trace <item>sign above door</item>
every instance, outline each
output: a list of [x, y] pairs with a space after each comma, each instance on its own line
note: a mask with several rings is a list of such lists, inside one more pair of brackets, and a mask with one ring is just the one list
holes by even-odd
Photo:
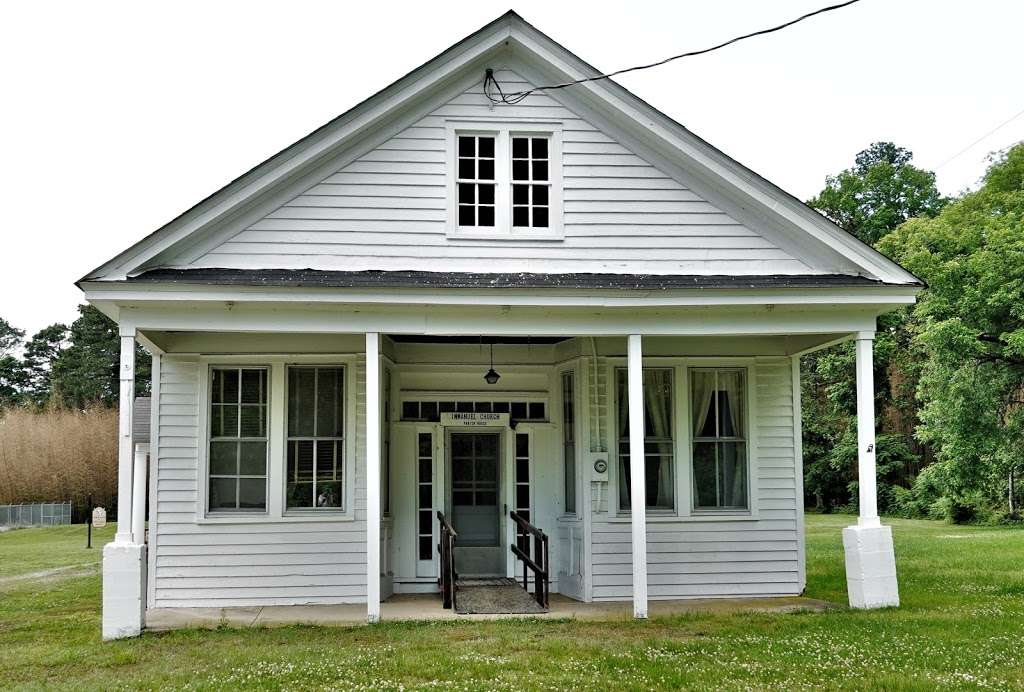
[[497, 426], [508, 427], [510, 423], [510, 413], [470, 412], [448, 412], [440, 414], [440, 422], [442, 426], [459, 427], [493, 427]]

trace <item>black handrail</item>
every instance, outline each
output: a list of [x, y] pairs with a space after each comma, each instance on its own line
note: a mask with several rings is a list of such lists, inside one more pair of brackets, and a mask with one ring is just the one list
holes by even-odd
[[[549, 605], [549, 555], [548, 536], [541, 530], [533, 525], [517, 511], [510, 511], [509, 516], [518, 525], [517, 538], [524, 538], [525, 550], [515, 543], [511, 544], [511, 551], [515, 557], [523, 562], [523, 587], [528, 591], [528, 570], [532, 570], [534, 574], [535, 586], [534, 596], [540, 606], [547, 609]], [[533, 553], [531, 557], [529, 536], [533, 536]]]
[[457, 574], [455, 570], [454, 552], [457, 534], [443, 513], [438, 511], [437, 516], [440, 526], [440, 541], [438, 548], [440, 559], [440, 572], [439, 583], [444, 608], [454, 610], [456, 606], [456, 588]]

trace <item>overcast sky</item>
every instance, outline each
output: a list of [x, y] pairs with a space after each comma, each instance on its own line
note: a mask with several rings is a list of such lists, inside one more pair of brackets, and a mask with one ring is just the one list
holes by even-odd
[[[186, 2], [51, 2], [37, 0], [0, 5], [0, 193], [5, 211], [0, 218], [0, 315], [31, 333], [50, 323], [74, 319], [81, 294], [72, 282], [242, 173], [509, 9], [509, 0], [460, 2]], [[621, 78], [624, 85], [719, 148], [803, 200], [819, 191], [826, 175], [850, 166], [856, 153], [875, 140], [891, 140], [914, 151], [916, 164], [933, 169], [1024, 108], [1020, 27], [1024, 25], [1024, 2], [1005, 0], [863, 0], [859, 4], [723, 50]], [[830, 0], [623, 2], [527, 0], [513, 6], [526, 19], [599, 69], [611, 70], [658, 59], [791, 19]], [[988, 153], [1024, 139], [1024, 115], [938, 168], [939, 189], [951, 194], [977, 184]]]

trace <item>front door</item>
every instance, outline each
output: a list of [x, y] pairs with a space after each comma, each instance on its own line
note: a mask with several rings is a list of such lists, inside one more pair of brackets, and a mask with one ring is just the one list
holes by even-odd
[[503, 576], [505, 571], [504, 553], [501, 543], [500, 478], [501, 434], [493, 432], [451, 432], [449, 438], [451, 522], [457, 534], [455, 557], [456, 571], [462, 576]]

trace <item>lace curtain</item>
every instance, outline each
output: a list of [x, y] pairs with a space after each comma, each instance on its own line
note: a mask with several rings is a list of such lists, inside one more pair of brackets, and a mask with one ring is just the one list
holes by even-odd
[[[672, 370], [663, 368], [644, 368], [643, 373], [645, 424], [645, 472], [648, 507], [670, 509], [674, 507], [673, 452], [671, 441], [673, 437], [672, 410]], [[629, 429], [627, 372], [621, 369], [618, 373], [618, 415], [620, 448], [619, 481], [619, 495], [620, 507], [626, 509], [630, 507], [629, 445]]]

